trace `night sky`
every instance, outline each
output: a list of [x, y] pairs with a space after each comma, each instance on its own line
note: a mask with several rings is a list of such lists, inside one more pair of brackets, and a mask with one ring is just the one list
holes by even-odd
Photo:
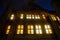
[[[35, 0], [34, 3], [38, 5], [39, 6], [40, 6], [45, 9], [50, 11], [54, 11], [54, 9], [52, 5], [51, 4], [51, 0]], [[28, 2], [27, 0], [26, 1], [20, 0], [13, 0], [13, 3], [17, 3], [19, 4], [13, 7], [15, 8], [11, 8], [14, 10], [21, 8], [23, 6], [25, 6], [25, 2], [27, 6]], [[0, 2], [0, 18], [1, 16], [6, 9], [8, 4], [10, 1], [11, 0], [7, 0]], [[20, 3], [18, 3], [18, 2], [19, 2]]]

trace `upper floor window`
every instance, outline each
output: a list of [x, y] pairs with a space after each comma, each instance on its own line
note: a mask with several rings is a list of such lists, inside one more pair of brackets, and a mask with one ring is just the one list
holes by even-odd
[[47, 19], [46, 18], [44, 14], [42, 15], [43, 19]]
[[40, 19], [40, 16], [39, 15], [35, 15], [35, 19]]
[[53, 15], [51, 15], [52, 20], [55, 21], [57, 20], [55, 16]]
[[20, 14], [20, 19], [23, 19], [24, 15], [25, 14]]
[[10, 17], [10, 20], [13, 20], [14, 19], [14, 15], [13, 13]]
[[31, 14], [27, 15], [26, 14], [26, 19], [31, 19]]
[[27, 16], [26, 14], [26, 19], [40, 19], [40, 16], [39, 15], [35, 15], [31, 14], [33, 15], [29, 14]]
[[58, 21], [60, 21], [60, 18], [57, 16]]

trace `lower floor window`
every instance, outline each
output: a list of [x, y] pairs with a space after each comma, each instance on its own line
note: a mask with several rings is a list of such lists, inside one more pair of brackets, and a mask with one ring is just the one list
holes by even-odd
[[[27, 27], [23, 27], [25, 26], [23, 25], [18, 25], [17, 27], [16, 34], [24, 34], [24, 30], [28, 35], [29, 34], [43, 34], [45, 32], [47, 34], [52, 34], [52, 30], [50, 25], [49, 24], [45, 24], [43, 28], [45, 29], [43, 33], [42, 28], [42, 26], [38, 24], [39, 25], [27, 25]], [[7, 27], [6, 34], [9, 34], [11, 32], [10, 28], [11, 30], [11, 25], [8, 25]], [[25, 31], [26, 29], [27, 29], [27, 31]], [[23, 28], [27, 28], [25, 29]]]
[[23, 34], [23, 30], [24, 26], [22, 25], [18, 25], [17, 30], [17, 34]]
[[33, 25], [28, 25], [28, 34], [34, 34], [34, 29]]
[[41, 25], [35, 25], [36, 33], [37, 34], [42, 34], [42, 30]]

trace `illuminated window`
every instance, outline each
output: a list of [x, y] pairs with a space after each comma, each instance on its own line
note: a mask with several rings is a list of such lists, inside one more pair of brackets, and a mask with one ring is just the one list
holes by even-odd
[[32, 19], [34, 19], [34, 15], [32, 15]]
[[11, 26], [10, 25], [7, 27], [6, 34], [9, 34]]
[[47, 19], [46, 18], [44, 14], [42, 15], [43, 19]]
[[31, 15], [26, 15], [27, 20], [28, 19], [31, 19]]
[[23, 34], [23, 30], [24, 26], [22, 25], [18, 25], [17, 30], [17, 34]]
[[60, 18], [58, 17], [57, 18], [59, 22], [60, 20]]
[[50, 25], [44, 25], [46, 32], [46, 34], [52, 34], [52, 31]]
[[39, 15], [35, 15], [35, 19], [40, 19], [40, 16]]
[[40, 19], [40, 16], [38, 14], [38, 19]]
[[36, 30], [36, 34], [42, 34], [42, 32], [41, 25], [35, 25]]
[[12, 14], [10, 18], [10, 20], [13, 20], [14, 18], [14, 14]]
[[40, 16], [38, 15], [33, 15], [29, 14], [31, 15], [26, 15], [26, 18], [29, 19], [40, 19]]
[[20, 15], [20, 19], [23, 19], [23, 16], [25, 15], [21, 14]]
[[57, 20], [55, 16], [53, 15], [51, 15], [52, 20], [55, 21]]
[[33, 25], [28, 25], [28, 34], [34, 34], [34, 29]]

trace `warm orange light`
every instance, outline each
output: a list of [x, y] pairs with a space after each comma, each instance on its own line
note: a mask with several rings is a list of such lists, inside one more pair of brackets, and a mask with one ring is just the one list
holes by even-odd
[[17, 34], [20, 34], [20, 30], [17, 30]]
[[6, 34], [10, 34], [9, 33], [10, 30], [7, 30], [6, 33]]
[[39, 30], [36, 30], [36, 34], [39, 34]]
[[28, 34], [34, 34], [34, 32], [33, 25], [28, 25]]
[[12, 14], [10, 18], [10, 20], [13, 20], [14, 18], [14, 14]]
[[34, 15], [32, 15], [32, 19], [34, 19]]
[[42, 32], [41, 25], [35, 25], [36, 30], [36, 34], [42, 34]]
[[46, 18], [44, 14], [42, 15], [43, 19], [47, 19]]
[[31, 15], [26, 15], [26, 19], [31, 19]]
[[57, 16], [58, 21], [60, 21], [60, 18]]
[[11, 27], [10, 25], [7, 27], [6, 34], [10, 34], [9, 33]]
[[51, 26], [49, 25], [44, 25], [46, 32], [46, 34], [52, 34]]
[[40, 16], [38, 14], [38, 19], [40, 19]]
[[28, 30], [28, 34], [32, 34], [31, 33], [30, 31], [32, 30]]
[[38, 19], [37, 15], [35, 15], [35, 19]]
[[55, 21], [57, 20], [55, 16], [53, 15], [51, 15], [52, 20]]
[[40, 19], [40, 16], [39, 15], [35, 15], [35, 19]]
[[20, 14], [20, 19], [23, 19], [24, 15], [22, 14]]
[[18, 25], [17, 30], [17, 34], [23, 34], [23, 27], [25, 26], [21, 25]]
[[23, 30], [21, 30], [21, 34], [23, 34]]

